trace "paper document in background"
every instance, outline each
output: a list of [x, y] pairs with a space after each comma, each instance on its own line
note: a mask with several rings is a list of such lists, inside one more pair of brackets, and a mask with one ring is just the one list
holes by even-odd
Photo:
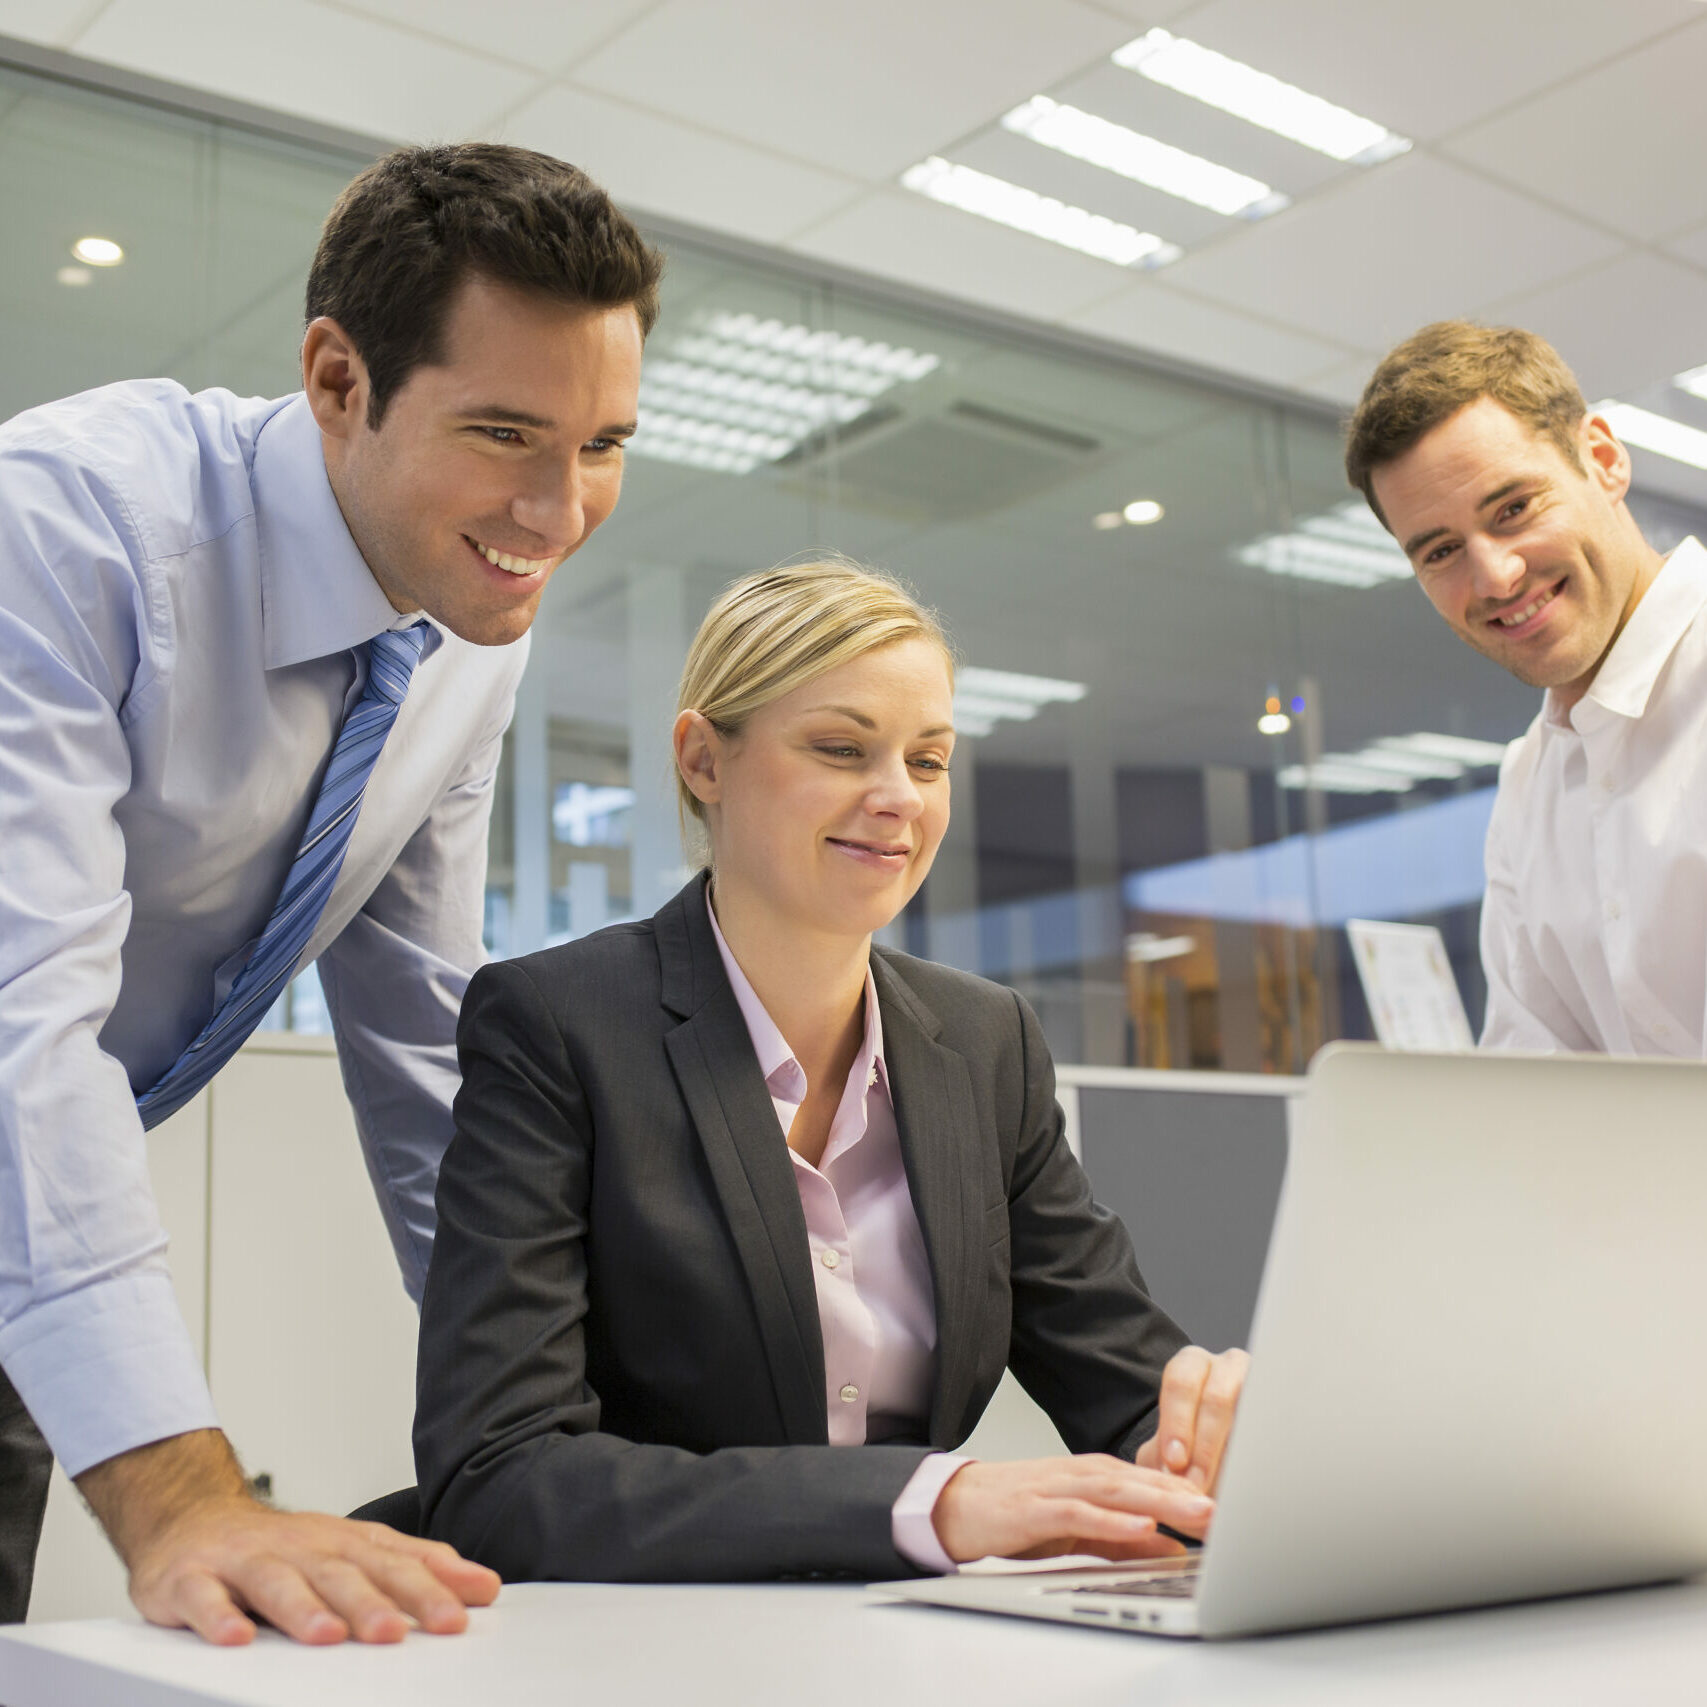
[[1475, 1046], [1469, 1022], [1438, 928], [1354, 919], [1346, 922], [1360, 978], [1379, 1042], [1390, 1049], [1413, 1051], [1469, 1050]]

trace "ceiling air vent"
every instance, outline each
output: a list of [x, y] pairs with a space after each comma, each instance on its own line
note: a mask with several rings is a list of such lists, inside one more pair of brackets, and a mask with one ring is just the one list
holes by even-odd
[[[924, 524], [963, 520], [994, 512], [1039, 493], [1080, 471], [1085, 460], [1100, 451], [1100, 442], [1086, 435], [960, 398], [938, 413], [925, 416], [895, 414], [870, 426], [863, 420], [803, 447], [777, 470], [810, 474], [817, 491], [833, 466], [836, 498], [841, 505], [890, 518]], [[781, 483], [804, 489], [804, 478]]]

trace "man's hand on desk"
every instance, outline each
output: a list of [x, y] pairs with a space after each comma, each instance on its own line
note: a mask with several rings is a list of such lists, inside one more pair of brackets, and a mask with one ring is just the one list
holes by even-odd
[[1214, 1495], [1225, 1449], [1250, 1361], [1247, 1353], [1240, 1348], [1214, 1354], [1196, 1346], [1186, 1346], [1170, 1360], [1164, 1372], [1157, 1431], [1135, 1455], [1138, 1465], [1173, 1471], [1200, 1490]]
[[943, 1487], [931, 1517], [944, 1551], [958, 1563], [990, 1555], [1034, 1559], [1083, 1552], [1123, 1561], [1181, 1553], [1181, 1543], [1158, 1532], [1158, 1522], [1184, 1535], [1203, 1536], [1213, 1511], [1213, 1502], [1200, 1489], [1162, 1470], [1133, 1465], [1111, 1455], [1088, 1455], [1008, 1463], [973, 1462], [960, 1468]]
[[76, 1481], [129, 1569], [131, 1598], [146, 1619], [170, 1627], [190, 1627], [209, 1642], [224, 1645], [247, 1643], [256, 1631], [250, 1612], [304, 1643], [396, 1642], [414, 1625], [437, 1634], [464, 1630], [467, 1606], [490, 1604], [501, 1584], [496, 1573], [467, 1561], [445, 1544], [406, 1537], [382, 1526], [318, 1514], [277, 1512], [252, 1498], [225, 1435], [204, 1429], [120, 1455], [83, 1473]]

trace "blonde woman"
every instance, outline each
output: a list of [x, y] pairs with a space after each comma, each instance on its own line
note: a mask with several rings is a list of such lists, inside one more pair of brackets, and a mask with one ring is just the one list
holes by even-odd
[[[924, 881], [949, 819], [953, 658], [937, 622], [891, 580], [839, 561], [779, 569], [734, 583], [708, 614], [686, 662], [674, 735], [682, 804], [709, 841], [709, 865], [653, 918], [478, 972], [462, 1012], [457, 1130], [440, 1175], [437, 1243], [423, 1306], [416, 1445], [424, 1528], [510, 1579], [693, 1580], [839, 1571], [870, 1578], [939, 1570], [971, 1557], [1085, 1551], [1126, 1559], [1179, 1549], [1157, 1526], [1201, 1536], [1245, 1359], [1197, 1351], [1146, 1295], [1122, 1224], [1097, 1205], [1063, 1137], [1049, 1056], [1034, 1014], [1010, 989], [871, 945]], [[1080, 1456], [1015, 1464], [973, 1463], [955, 1455], [1010, 1366]]]

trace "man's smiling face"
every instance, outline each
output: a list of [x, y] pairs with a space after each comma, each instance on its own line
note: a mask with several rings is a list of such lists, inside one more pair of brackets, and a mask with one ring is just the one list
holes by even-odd
[[529, 627], [551, 574], [612, 511], [620, 494], [624, 441], [635, 429], [642, 335], [636, 309], [569, 306], [472, 275], [458, 290], [447, 315], [440, 359], [417, 367], [391, 397], [377, 429], [369, 425], [366, 369], [335, 324], [316, 321], [305, 347], [310, 396], [325, 434], [328, 473], [352, 536], [390, 602], [400, 611], [424, 610], [457, 635], [476, 644], [505, 644]]
[[1479, 398], [1431, 430], [1408, 451], [1374, 471], [1371, 484], [1385, 522], [1404, 549], [1428, 598], [1459, 636], [1529, 685], [1559, 690], [1568, 704], [1581, 697], [1658, 567], [1622, 503], [1631, 481], [1628, 455], [1599, 416], [1585, 419], [1580, 430], [1580, 460], [1573, 464], [1555, 443], [1489, 398]]

